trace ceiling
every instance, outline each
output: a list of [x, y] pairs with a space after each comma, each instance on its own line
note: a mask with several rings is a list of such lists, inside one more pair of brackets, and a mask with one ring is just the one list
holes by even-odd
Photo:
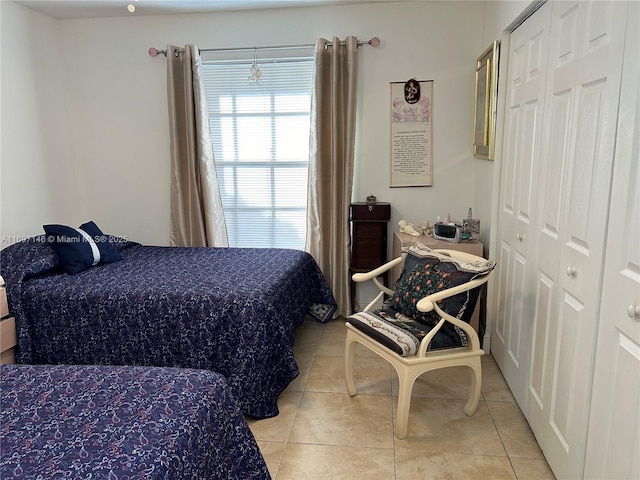
[[[58, 19], [109, 17], [119, 17], [149, 15], [193, 13], [257, 9], [269, 9], [276, 8], [369, 3], [402, 1], [404, 0], [14, 0], [14, 2]], [[134, 4], [135, 12], [131, 13], [126, 9], [129, 4]]]

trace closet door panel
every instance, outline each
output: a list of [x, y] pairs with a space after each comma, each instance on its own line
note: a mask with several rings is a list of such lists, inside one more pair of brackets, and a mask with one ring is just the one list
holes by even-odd
[[568, 453], [573, 447], [571, 436], [571, 429], [576, 427], [572, 424], [575, 408], [588, 408], [588, 391], [580, 380], [579, 375], [584, 363], [590, 363], [590, 353], [588, 349], [576, 349], [574, 345], [576, 337], [580, 337], [584, 326], [582, 320], [584, 315], [585, 305], [579, 298], [575, 297], [568, 292], [564, 292], [555, 332], [557, 339], [555, 355], [556, 362], [550, 392], [551, 401], [549, 415], [549, 424], [553, 431], [554, 435]]
[[[577, 255], [588, 257], [598, 251], [602, 251], [604, 235], [603, 225], [608, 207], [609, 180], [611, 173], [613, 148], [608, 148], [602, 152], [600, 141], [607, 141], [600, 135], [603, 130], [615, 135], [615, 118], [606, 115], [607, 100], [607, 77], [597, 79], [598, 83], [582, 84], [579, 88], [579, 96], [576, 107], [578, 123], [571, 171], [566, 213], [567, 217], [567, 228], [565, 245]], [[603, 122], [607, 120], [612, 121], [613, 127], [609, 127]]]
[[511, 324], [511, 328], [508, 331], [507, 346], [509, 359], [516, 368], [520, 368], [520, 363], [524, 358], [522, 354], [523, 344], [523, 324], [522, 320], [527, 318], [528, 310], [528, 305], [526, 293], [528, 287], [526, 274], [527, 268], [527, 258], [516, 251], [511, 262], [512, 269], [510, 273], [512, 280], [511, 284], [513, 300], [510, 305], [512, 310], [507, 314], [510, 318], [520, 320]]
[[[537, 139], [535, 135], [521, 135], [520, 150], [518, 153], [519, 159], [516, 165], [516, 176], [517, 180], [516, 185], [516, 217], [519, 227], [522, 231], [527, 231], [530, 225], [534, 209], [533, 203], [536, 189], [532, 179], [537, 177], [537, 161], [538, 151], [535, 147], [535, 143]], [[523, 132], [536, 132], [536, 123], [541, 121], [539, 105], [537, 98], [528, 98], [526, 102], [523, 106], [523, 116], [521, 126]]]
[[604, 249], [605, 225], [607, 219], [622, 60], [625, 3], [615, 2], [553, 2], [547, 90], [545, 104], [552, 109], [546, 117], [542, 141], [541, 170], [546, 172], [549, 183], [540, 183], [539, 197], [542, 213], [536, 223], [539, 248], [537, 276], [556, 286], [548, 325], [536, 324], [549, 332], [535, 332], [533, 352], [544, 351], [550, 355], [542, 373], [542, 384], [550, 386], [540, 402], [531, 402], [529, 413], [532, 429], [541, 442], [550, 465], [558, 477], [579, 478], [583, 471], [597, 321]]
[[497, 307], [497, 317], [494, 323], [494, 339], [492, 339], [492, 352], [495, 356], [499, 347], [495, 346], [499, 341], [499, 346], [507, 346], [506, 336], [507, 338], [507, 308], [508, 310], [507, 299], [511, 297], [509, 292], [512, 283], [509, 274], [510, 270], [511, 248], [510, 244], [502, 243], [500, 247], [499, 261], [496, 272], [498, 277], [496, 293], [499, 300]]
[[[552, 317], [554, 293], [555, 289], [553, 279], [543, 274], [538, 278], [538, 283], [536, 295], [536, 313], [534, 327], [534, 334], [531, 365], [531, 370], [529, 388], [530, 393], [538, 408], [532, 411], [544, 411], [544, 406], [547, 388], [544, 382], [544, 375], [549, 355], [546, 349], [548, 345], [549, 326], [549, 322]], [[538, 425], [544, 425], [544, 419], [540, 418], [531, 420], [529, 421]]]
[[507, 81], [507, 116], [501, 179], [500, 210], [500, 226], [501, 264], [498, 274], [498, 317], [495, 322], [495, 344], [492, 339], [492, 352], [516, 399], [522, 406], [527, 400], [526, 390], [530, 355], [531, 337], [535, 307], [533, 295], [528, 294], [535, 283], [532, 276], [530, 235], [536, 208], [537, 181], [539, 168], [539, 145], [542, 131], [543, 111], [541, 107], [545, 89], [550, 7], [544, 4], [528, 21], [513, 32], [510, 38], [508, 53], [509, 74]]
[[[596, 366], [594, 385], [599, 387], [598, 391], [594, 389], [584, 479], [610, 479], [633, 480], [640, 478], [640, 418], [637, 411], [640, 404], [640, 377], [637, 373], [640, 369], [640, 336], [637, 332], [629, 336], [620, 330], [614, 333], [614, 329], [609, 325], [610, 330], [600, 338], [602, 352], [598, 356], [598, 362], [605, 362], [601, 367]], [[611, 323], [623, 323], [626, 315], [622, 314]]]
[[545, 162], [544, 176], [541, 183], [541, 199], [556, 199], [556, 201], [545, 201], [541, 210], [543, 224], [541, 233], [543, 241], [548, 237], [551, 242], [557, 242], [559, 238], [561, 216], [563, 207], [562, 199], [565, 180], [563, 167], [563, 163], [559, 160], [566, 157], [565, 151], [571, 117], [572, 99], [571, 91], [564, 91], [553, 97], [552, 104], [548, 107], [550, 122], [554, 125], [554, 129], [550, 131], [547, 156], [549, 161]]
[[[638, 73], [640, 12], [637, 2], [550, 1], [512, 33], [509, 54], [502, 180], [499, 214], [501, 268], [495, 342], [495, 357], [557, 478], [640, 478], [640, 419], [637, 412], [640, 396], [640, 147], [638, 120], [640, 113]], [[623, 52], [626, 56], [622, 103], [620, 97]], [[548, 36], [548, 51], [535, 42]], [[542, 90], [532, 97], [534, 78]], [[614, 142], [623, 125], [623, 141]]]
[[599, 320], [585, 471], [585, 478], [592, 479], [612, 478], [623, 479], [640, 479], [640, 416], [637, 409], [640, 404], [640, 68], [640, 3], [631, 1], [628, 14], [617, 138], [612, 185], [611, 204], [607, 234], [607, 252], [605, 257], [602, 296]]
[[568, 157], [567, 149], [571, 146], [567, 139], [570, 135], [572, 106], [574, 102], [572, 89], [568, 88], [551, 97], [546, 107], [548, 122], [554, 127], [547, 130], [547, 148], [542, 159], [541, 174], [539, 189], [540, 209], [539, 220], [537, 218], [539, 251], [536, 276], [537, 280], [536, 303], [536, 312], [534, 325], [530, 381], [528, 388], [533, 400], [526, 414], [533, 431], [542, 446], [546, 427], [550, 412], [547, 403], [550, 387], [547, 377], [551, 359], [550, 350], [554, 346], [550, 342], [550, 334], [555, 334], [555, 312], [559, 309], [557, 300], [558, 268], [560, 260], [560, 251], [559, 245], [564, 203], [564, 190], [566, 183], [566, 166], [563, 159]]
[[[517, 165], [509, 161], [504, 167], [501, 200], [501, 211], [503, 215], [510, 219], [515, 216], [516, 208], [516, 186], [517, 178], [516, 171]], [[506, 140], [505, 151], [505, 155], [509, 158], [516, 158], [519, 144], [517, 133], [520, 129], [520, 110], [512, 108], [508, 114], [508, 123], [511, 129], [515, 134], [510, 138]]]

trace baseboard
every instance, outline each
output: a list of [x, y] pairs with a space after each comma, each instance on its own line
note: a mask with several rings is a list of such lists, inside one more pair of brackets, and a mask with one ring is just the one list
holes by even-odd
[[482, 348], [483, 349], [485, 353], [489, 354], [491, 351], [490, 345], [491, 343], [491, 339], [490, 335], [486, 335], [483, 337], [483, 341]]

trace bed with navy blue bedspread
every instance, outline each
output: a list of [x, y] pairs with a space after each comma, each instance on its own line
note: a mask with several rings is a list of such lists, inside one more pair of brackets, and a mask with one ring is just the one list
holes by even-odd
[[0, 478], [51, 479], [55, 478], [146, 479], [269, 479], [270, 475], [256, 442], [223, 377], [213, 372], [189, 369], [111, 366], [21, 365], [0, 365], [0, 378], [2, 385], [2, 407], [0, 411]]
[[131, 242], [116, 243], [124, 260], [94, 267], [74, 275], [61, 273], [56, 255], [48, 244], [36, 238], [6, 247], [0, 253], [0, 269], [6, 283], [10, 309], [15, 318], [18, 338], [17, 363], [141, 365], [181, 367], [213, 370], [224, 375], [243, 412], [258, 419], [278, 415], [277, 396], [299, 373], [292, 351], [295, 327], [301, 325], [312, 304], [330, 305], [329, 314], [334, 311], [335, 300], [316, 262], [307, 252], [285, 249], [189, 248], [145, 246]]

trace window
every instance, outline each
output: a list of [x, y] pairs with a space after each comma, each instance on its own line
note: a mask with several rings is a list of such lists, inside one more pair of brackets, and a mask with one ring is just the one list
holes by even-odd
[[203, 54], [203, 71], [209, 114], [211, 133], [218, 177], [229, 237], [229, 245], [235, 247], [266, 247], [304, 249], [306, 230], [306, 213], [311, 94], [313, 73], [313, 58], [306, 52], [304, 57], [288, 58], [269, 58], [258, 63], [262, 76], [259, 83], [249, 83], [248, 78], [252, 71], [253, 55], [240, 59], [215, 59], [208, 53]]

